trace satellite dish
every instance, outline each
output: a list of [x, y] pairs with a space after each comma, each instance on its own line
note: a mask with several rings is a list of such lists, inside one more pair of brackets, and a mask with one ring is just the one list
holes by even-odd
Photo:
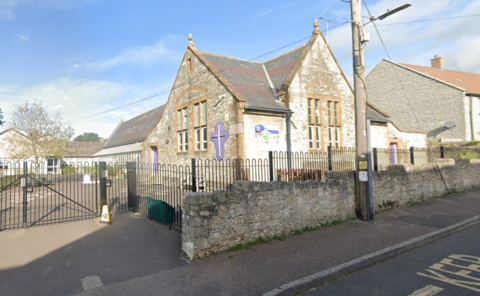
[[457, 125], [453, 122], [447, 122], [443, 125], [448, 129], [455, 127]]

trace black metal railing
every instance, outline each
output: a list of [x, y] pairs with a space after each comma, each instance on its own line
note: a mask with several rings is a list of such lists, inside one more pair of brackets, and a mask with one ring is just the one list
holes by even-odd
[[0, 171], [0, 230], [38, 226], [95, 218], [99, 212], [96, 183], [88, 181], [84, 178], [84, 171], [90, 171], [93, 179], [97, 178], [95, 164], [87, 163], [68, 164], [61, 167], [52, 163], [36, 163], [35, 162], [4, 162]]
[[136, 173], [136, 182], [137, 208], [138, 212], [145, 214], [151, 219], [180, 228], [182, 224], [182, 199], [185, 192], [192, 191], [192, 174], [189, 166], [141, 163], [143, 164], [137, 164]]
[[127, 174], [127, 164], [115, 162], [115, 163], [110, 162], [106, 164], [106, 168], [108, 172], [107, 182], [107, 203], [109, 207], [109, 212], [113, 213], [117, 212], [121, 212], [128, 211], [128, 197]]

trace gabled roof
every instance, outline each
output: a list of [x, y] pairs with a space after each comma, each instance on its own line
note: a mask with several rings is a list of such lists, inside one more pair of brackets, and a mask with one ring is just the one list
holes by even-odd
[[87, 142], [72, 141], [70, 144], [71, 151], [68, 152], [66, 157], [90, 157], [94, 154], [101, 150], [104, 146], [104, 142]]
[[279, 56], [272, 59], [264, 63], [269, 75], [276, 90], [278, 92], [280, 91], [287, 77], [291, 72], [296, 63], [299, 59], [301, 55], [305, 48], [305, 44], [299, 47]]
[[476, 74], [472, 73], [456, 71], [441, 69], [430, 67], [421, 66], [406, 64], [401, 63], [401, 65], [410, 69], [424, 74], [441, 81], [445, 82], [463, 89], [469, 94], [473, 94], [480, 95], [480, 74]]
[[0, 131], [0, 135], [6, 134], [7, 133], [11, 131], [16, 133], [24, 137], [27, 137], [22, 133], [13, 128], [9, 128], [5, 130], [1, 132]]
[[253, 62], [230, 57], [213, 54], [209, 53], [201, 52], [203, 56], [210, 64], [212, 66], [240, 93], [245, 100], [246, 106], [275, 109], [288, 110], [285, 106], [277, 102], [271, 88], [270, 87], [268, 79], [261, 63]]
[[[278, 93], [287, 89], [293, 78], [299, 69], [301, 64], [317, 38], [322, 35], [320, 30], [316, 28], [308, 43], [263, 63], [244, 60], [231, 57], [198, 51], [192, 44], [188, 48], [193, 51], [231, 92], [241, 101], [245, 101], [245, 106], [248, 107], [270, 110], [288, 111], [287, 107], [276, 100], [274, 92]], [[273, 89], [270, 85], [269, 79], [272, 83]]]
[[106, 143], [103, 149], [110, 148], [130, 144], [138, 142], [143, 142], [153, 130], [156, 126], [160, 119], [164, 111], [165, 105], [161, 106], [146, 112], [120, 124], [110, 137]]

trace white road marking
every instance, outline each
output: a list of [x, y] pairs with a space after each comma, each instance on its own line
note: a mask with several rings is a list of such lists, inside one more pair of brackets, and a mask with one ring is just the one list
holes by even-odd
[[408, 296], [432, 296], [443, 291], [444, 289], [431, 285], [427, 285], [427, 286], [423, 288], [418, 290]]
[[81, 279], [82, 286], [84, 291], [99, 287], [103, 286], [103, 284], [99, 276], [97, 275], [91, 275], [93, 276], [88, 276], [84, 278]]

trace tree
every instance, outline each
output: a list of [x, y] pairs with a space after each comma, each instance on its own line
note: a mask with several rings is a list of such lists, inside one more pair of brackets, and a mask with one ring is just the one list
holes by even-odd
[[74, 137], [74, 141], [85, 142], [100, 142], [100, 138], [98, 134], [96, 133], [85, 133], [82, 135], [80, 135], [75, 138]]
[[41, 158], [53, 157], [58, 159], [63, 157], [71, 151], [70, 144], [70, 140], [74, 133], [73, 129], [68, 122], [64, 122], [59, 111], [54, 112], [51, 114], [43, 107], [42, 102], [32, 102], [27, 101], [21, 105], [13, 105], [14, 110], [10, 116], [10, 120], [6, 126], [24, 135], [25, 137], [12, 136], [6, 137], [4, 145], [10, 158], [17, 159], [22, 159], [33, 158], [37, 164]]
[[3, 122], [3, 112], [1, 108], [0, 109], [0, 126], [3, 126], [5, 122], [4, 120]]

